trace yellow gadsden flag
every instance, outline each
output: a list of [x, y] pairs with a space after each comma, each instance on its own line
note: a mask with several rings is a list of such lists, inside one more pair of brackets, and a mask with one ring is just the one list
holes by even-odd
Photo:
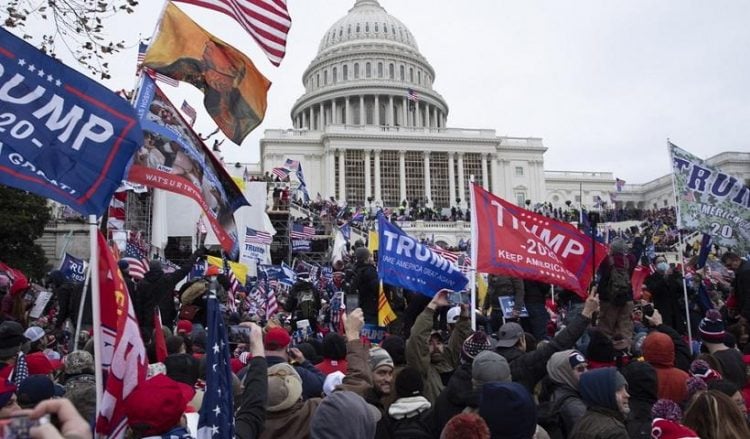
[[368, 233], [368, 249], [371, 253], [372, 254], [376, 251], [378, 251], [379, 245], [379, 236], [377, 231], [375, 230], [370, 230]]
[[384, 283], [380, 282], [378, 302], [378, 326], [386, 326], [397, 319], [397, 315], [395, 313], [392, 309], [384, 292], [383, 284]]
[[267, 105], [267, 92], [271, 83], [257, 70], [252, 61], [238, 50], [212, 35], [195, 23], [184, 12], [168, 1], [156, 40], [150, 47], [144, 58], [143, 65], [159, 73], [177, 80], [190, 83], [199, 89], [204, 93], [204, 106], [224, 134], [235, 143], [240, 145], [249, 132], [263, 121]]

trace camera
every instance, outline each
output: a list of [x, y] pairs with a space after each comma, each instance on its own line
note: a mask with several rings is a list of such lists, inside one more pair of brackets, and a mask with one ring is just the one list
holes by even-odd
[[247, 343], [250, 336], [251, 328], [243, 326], [237, 325], [229, 325], [229, 331], [228, 338], [230, 343], [236, 343], [241, 344]]
[[648, 303], [643, 305], [642, 306], [642, 315], [643, 313], [642, 321], [646, 324], [648, 324], [648, 320], [647, 317], [649, 317], [653, 316], [655, 310], [653, 304]]

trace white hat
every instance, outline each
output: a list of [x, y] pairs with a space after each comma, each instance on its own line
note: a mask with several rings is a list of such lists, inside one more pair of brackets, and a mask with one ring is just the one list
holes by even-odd
[[45, 333], [44, 329], [40, 327], [36, 326], [31, 326], [25, 330], [24, 335], [30, 342], [35, 342], [39, 340], [44, 337]]
[[345, 375], [345, 374], [340, 371], [334, 371], [326, 376], [323, 386], [323, 393], [327, 396], [331, 394], [335, 390], [337, 386], [341, 384]]
[[460, 306], [456, 306], [451, 308], [447, 311], [447, 315], [446, 319], [448, 324], [456, 324], [458, 321], [459, 317], [461, 313], [461, 308]]

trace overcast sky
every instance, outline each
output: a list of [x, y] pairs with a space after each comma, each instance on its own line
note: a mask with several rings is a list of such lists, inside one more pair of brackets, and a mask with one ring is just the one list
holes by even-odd
[[[750, 25], [750, 1], [635, 0], [623, 1], [580, 0], [572, 1], [439, 0], [379, 0], [382, 6], [411, 30], [423, 54], [436, 72], [434, 87], [449, 104], [448, 127], [495, 129], [498, 135], [542, 137], [546, 147], [545, 170], [609, 171], [630, 183], [642, 183], [669, 173], [666, 139], [703, 158], [725, 151], [750, 151]], [[323, 34], [354, 5], [354, 0], [288, 0], [292, 23], [285, 59], [279, 69], [272, 65], [238, 24], [218, 13], [178, 3], [203, 27], [252, 57], [259, 69], [273, 82], [268, 97], [268, 109], [264, 122], [238, 147], [225, 142], [222, 150], [227, 161], [258, 162], [260, 137], [265, 129], [291, 128], [289, 112], [294, 101], [303, 94], [302, 73], [314, 57]], [[157, 0], [141, 1], [136, 14], [121, 16], [111, 22], [112, 36], [123, 38], [130, 47], [112, 60], [117, 72], [108, 84], [113, 88], [132, 88], [138, 36], [151, 36], [162, 4]], [[163, 86], [178, 107], [185, 97], [199, 111], [197, 131], [208, 132], [215, 128], [201, 105], [202, 95], [187, 84], [175, 89]]]

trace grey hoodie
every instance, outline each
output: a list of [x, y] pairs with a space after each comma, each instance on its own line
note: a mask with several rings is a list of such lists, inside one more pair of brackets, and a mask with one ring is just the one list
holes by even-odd
[[380, 413], [378, 409], [368, 404], [362, 397], [351, 391], [337, 391], [324, 398], [313, 415], [310, 427], [310, 438], [315, 439], [350, 439], [354, 438], [371, 439], [375, 436], [377, 422], [380, 420]]

